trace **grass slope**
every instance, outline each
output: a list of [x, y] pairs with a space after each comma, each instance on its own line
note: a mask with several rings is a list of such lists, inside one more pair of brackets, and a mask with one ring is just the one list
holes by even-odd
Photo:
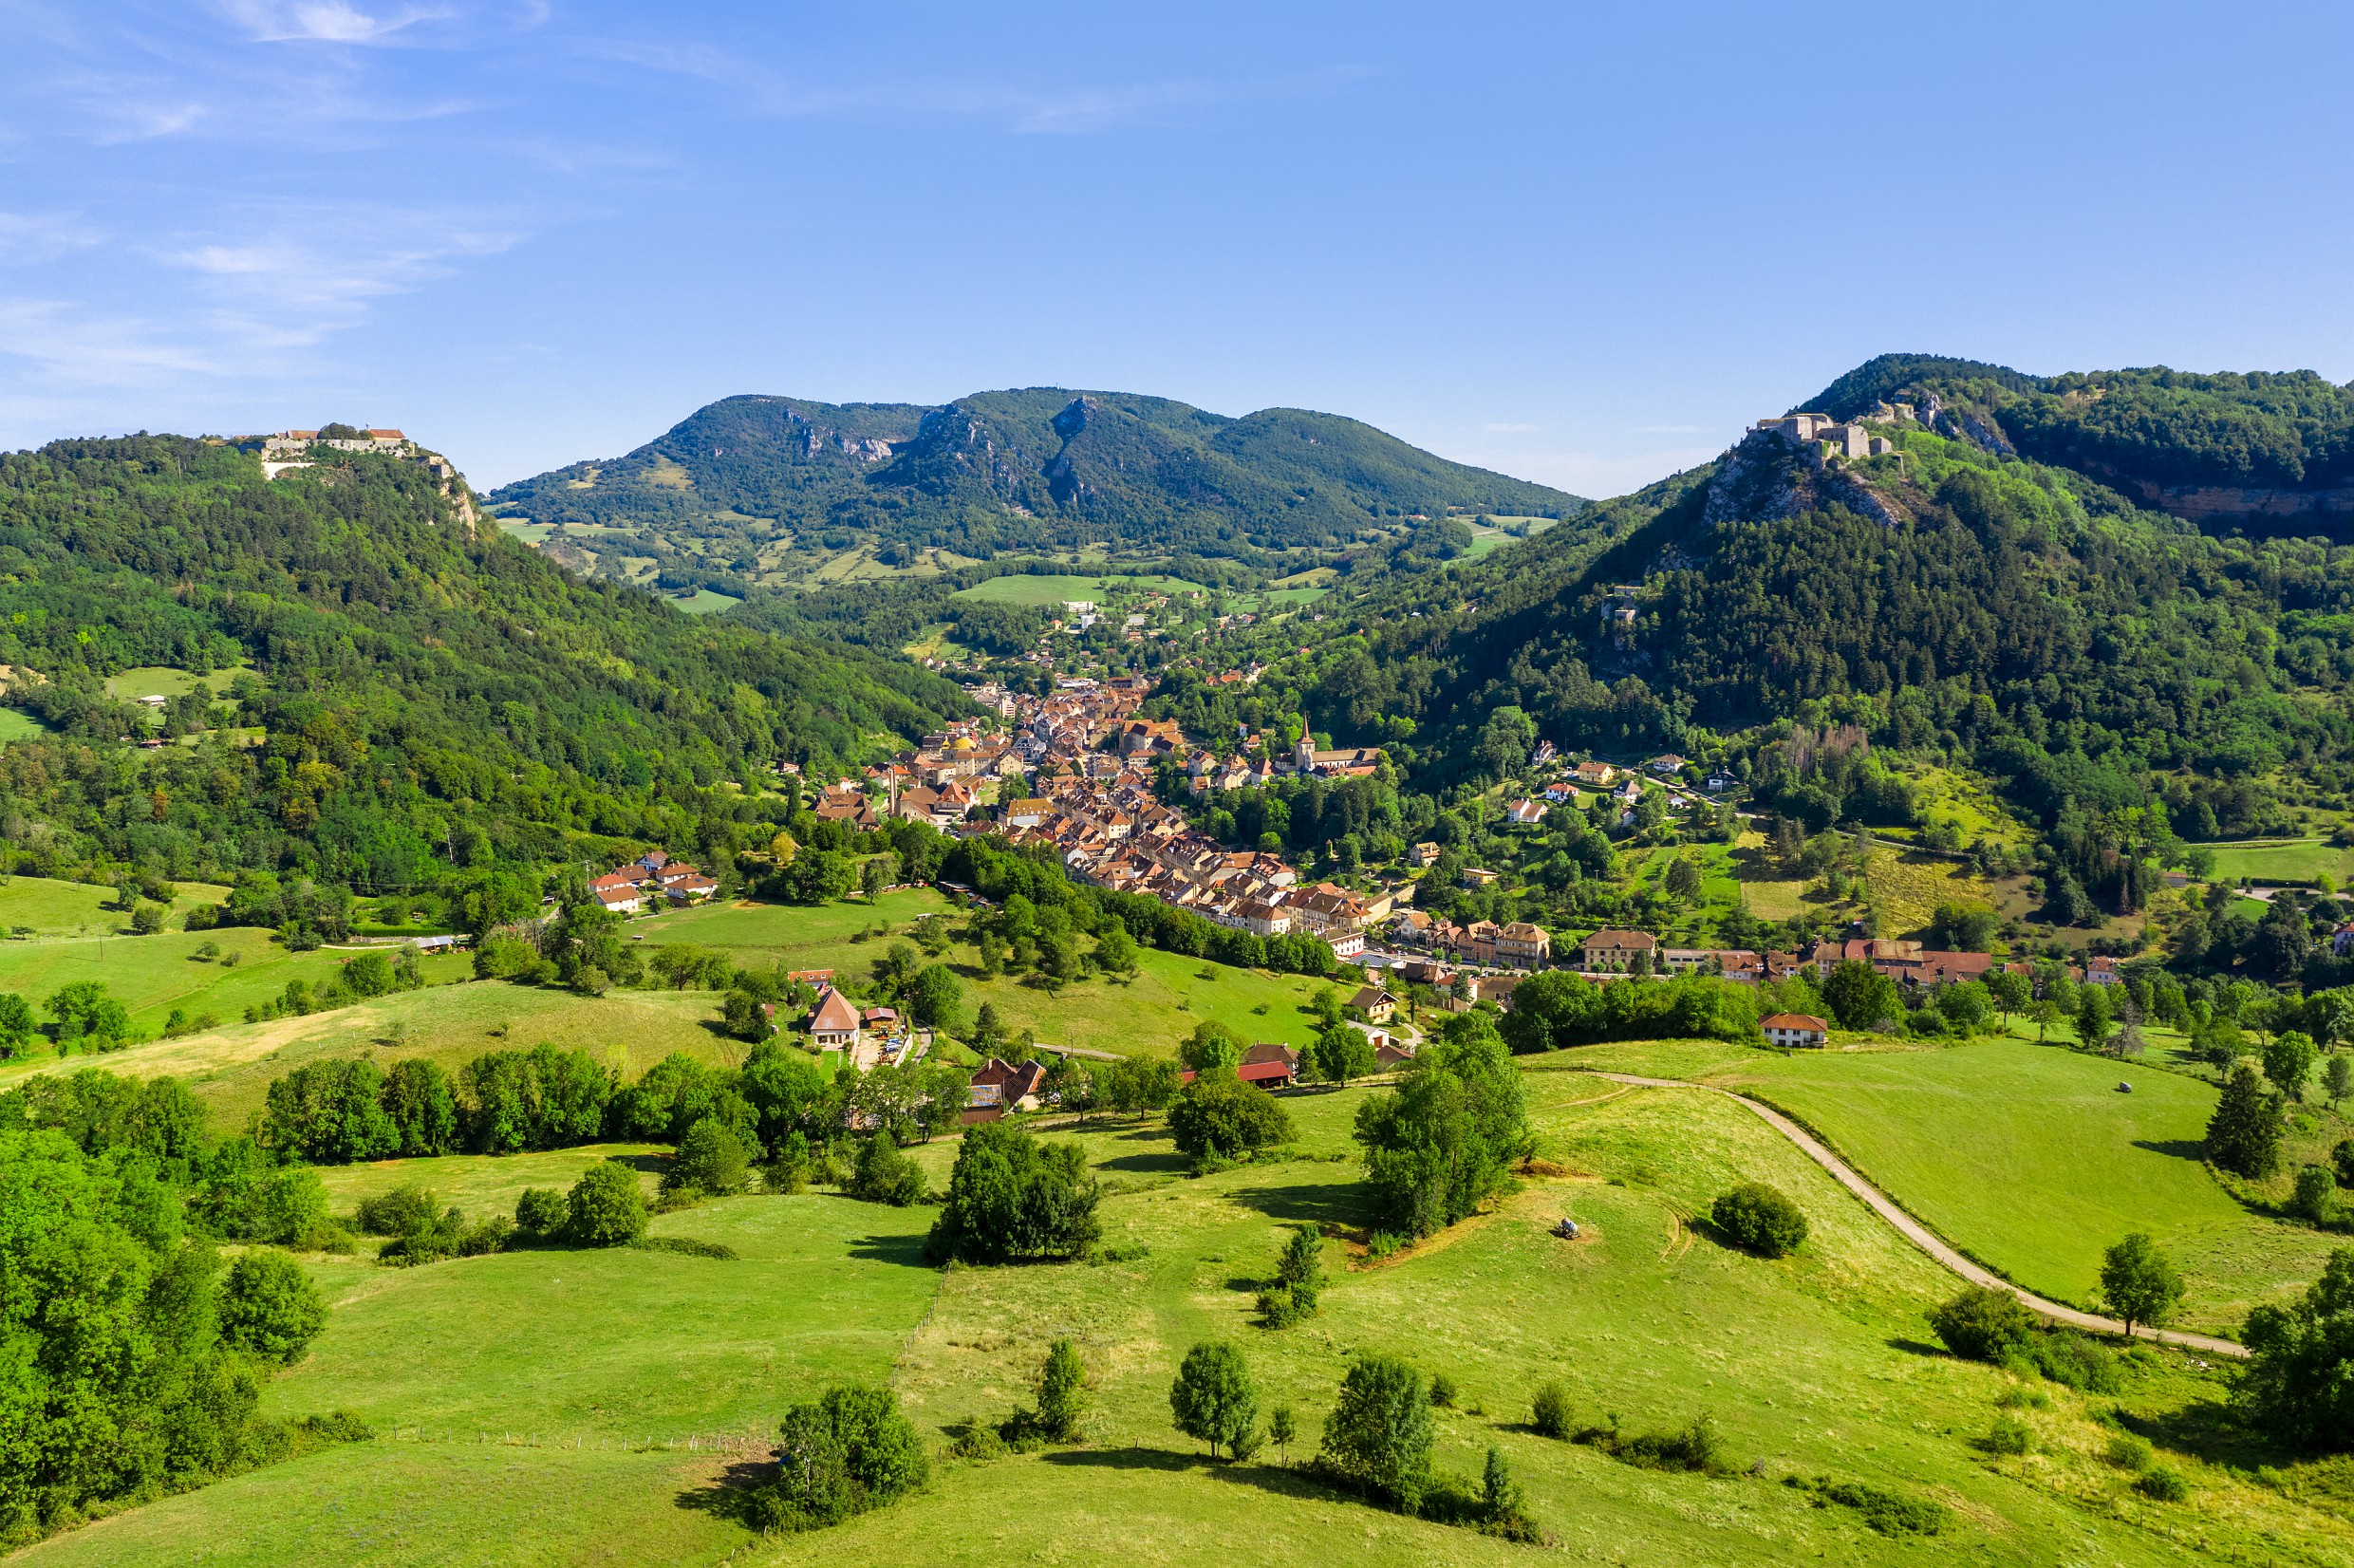
[[[2200, 1146], [2216, 1092], [2196, 1078], [2014, 1040], [1995, 1039], [1944, 1049], [1777, 1055], [1723, 1045], [1595, 1046], [1575, 1054], [1583, 1065], [1699, 1079], [1758, 1096], [1803, 1119], [1873, 1181], [1954, 1244], [2024, 1286], [2065, 1301], [2094, 1305], [2102, 1252], [2130, 1231], [2147, 1231], [2177, 1256], [2189, 1283], [2181, 1325], [2234, 1335], [2251, 1306], [2301, 1291], [2340, 1239], [2251, 1213], [2219, 1186], [2201, 1162]], [[2120, 1076], [2135, 1085], [2131, 1094], [2117, 1092]]]
[[173, 1040], [158, 1040], [102, 1056], [44, 1057], [0, 1065], [0, 1073], [68, 1072], [91, 1064], [132, 1075], [176, 1074], [187, 1078], [221, 1130], [239, 1130], [263, 1105], [269, 1083], [308, 1059], [370, 1055], [383, 1066], [411, 1056], [431, 1057], [451, 1071], [489, 1050], [529, 1048], [543, 1041], [585, 1050], [633, 1076], [676, 1049], [711, 1061], [739, 1061], [743, 1047], [717, 1031], [718, 999], [709, 993], [613, 992], [597, 999], [496, 981], [467, 981], [388, 996], [346, 1008], [252, 1024], [238, 1024]]
[[[1309, 1446], [1351, 1354], [1388, 1350], [1456, 1377], [1459, 1408], [1437, 1413], [1439, 1462], [1474, 1474], [1488, 1444], [1500, 1446], [1564, 1550], [1587, 1559], [1681, 1563], [2177, 1561], [2195, 1541], [2218, 1555], [2258, 1544], [2275, 1560], [2335, 1560], [2353, 1540], [2342, 1520], [2195, 1463], [2194, 1504], [2146, 1504], [2090, 1457], [2103, 1431], [2071, 1394], [2028, 1416], [2044, 1450], [2027, 1461], [1987, 1462], [1973, 1447], [2008, 1378], [1927, 1350], [1920, 1314], [1951, 1282], [1774, 1133], [1730, 1103], [1682, 1092], [1624, 1091], [1568, 1071], [1563, 1058], [1528, 1073], [1541, 1153], [1580, 1174], [1531, 1180], [1487, 1213], [1383, 1266], [1336, 1270], [1321, 1317], [1280, 1335], [1251, 1325], [1250, 1292], [1296, 1221], [1362, 1236], [1354, 1164], [1310, 1159], [1184, 1181], [1162, 1129], [1099, 1124], [1077, 1136], [1115, 1190], [1104, 1203], [1107, 1241], [1150, 1248], [1126, 1263], [936, 1272], [915, 1261], [928, 1209], [890, 1210], [822, 1196], [733, 1199], [661, 1219], [657, 1232], [727, 1241], [745, 1255], [736, 1263], [641, 1253], [523, 1252], [394, 1273], [346, 1260], [313, 1264], [336, 1309], [312, 1356], [271, 1389], [273, 1409], [357, 1409], [387, 1436], [159, 1503], [33, 1549], [27, 1563], [458, 1564], [922, 1561], [1221, 1564], [1346, 1559], [1377, 1565], [1527, 1561], [1526, 1549], [1364, 1508], [1276, 1463], [1213, 1466], [1168, 1428], [1166, 1391], [1175, 1363], [1198, 1337], [1240, 1341], [1269, 1402], [1294, 1404]], [[767, 1429], [783, 1404], [841, 1376], [889, 1377], [925, 1435], [1019, 1402], [1051, 1337], [1078, 1336], [1093, 1378], [1085, 1447], [979, 1466], [942, 1463], [927, 1492], [831, 1532], [763, 1544], [713, 1510], [726, 1457], [618, 1451], [622, 1439]], [[1655, 1428], [1710, 1411], [1739, 1463], [1763, 1460], [1766, 1476], [1716, 1480], [1635, 1469], [1522, 1428], [1535, 1383], [1567, 1379], [1584, 1418]], [[1770, 1263], [1720, 1245], [1691, 1217], [1736, 1179], [1773, 1181], [1806, 1207], [1816, 1230], [1799, 1256]], [[1787, 1472], [1832, 1475], [1942, 1499], [1961, 1516], [1956, 1533], [1928, 1542], [1888, 1540], [1772, 1481]], [[2121, 1400], [2160, 1424], [2221, 1393], [2216, 1378], [2172, 1358], [2133, 1377]], [[1307, 1153], [1342, 1155], [1362, 1089], [1290, 1099]], [[1588, 1227], [1577, 1244], [1545, 1233], [1563, 1211]], [[945, 1141], [917, 1151], [936, 1182], [953, 1153]], [[339, 1199], [365, 1177], [339, 1172]]]
[[[988, 1001], [1009, 1029], [1030, 1028], [1043, 1043], [1130, 1054], [1167, 1055], [1203, 1020], [1220, 1021], [1248, 1039], [1302, 1044], [1314, 1039], [1315, 1024], [1300, 1007], [1323, 982], [1303, 977], [1241, 969], [1147, 948], [1133, 980], [1101, 977], [1068, 986], [1057, 996], [1008, 977], [982, 978], [977, 947], [955, 942], [943, 957], [963, 980], [968, 1013]], [[888, 948], [887, 940], [851, 940], [877, 923], [900, 931], [918, 918], [950, 910], [945, 898], [926, 888], [886, 893], [876, 905], [849, 902], [812, 908], [738, 902], [679, 911], [631, 924], [648, 943], [685, 942], [725, 951], [742, 967], [784, 961], [794, 969], [831, 968], [844, 980], [865, 977]]]

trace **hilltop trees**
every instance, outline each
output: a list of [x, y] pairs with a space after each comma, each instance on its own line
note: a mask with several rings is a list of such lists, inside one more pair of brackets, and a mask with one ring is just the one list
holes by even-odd
[[1523, 1087], [1502, 1040], [1482, 1015], [1474, 1013], [1450, 1018], [1442, 1038], [1425, 1047], [1409, 1066], [1397, 1091], [1367, 1100], [1357, 1111], [1355, 1135], [1365, 1150], [1366, 1177], [1375, 1207], [1385, 1222], [1416, 1238], [1428, 1235], [1467, 1216], [1505, 1180], [1511, 1164], [1526, 1153], [1530, 1143]]

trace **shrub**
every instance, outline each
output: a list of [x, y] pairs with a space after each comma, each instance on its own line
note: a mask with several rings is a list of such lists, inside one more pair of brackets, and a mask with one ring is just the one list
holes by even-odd
[[1638, 1467], [1714, 1474], [1724, 1474], [1729, 1467], [1724, 1452], [1722, 1440], [1710, 1417], [1703, 1413], [1679, 1430], [1643, 1433], [1633, 1437], [1621, 1437], [1615, 1431], [1597, 1436], [1597, 1445], [1615, 1457]]
[[390, 1237], [404, 1237], [434, 1222], [437, 1216], [436, 1195], [417, 1183], [404, 1183], [387, 1191], [361, 1201], [356, 1219], [363, 1234]]
[[793, 1406], [780, 1424], [779, 1478], [755, 1495], [753, 1510], [758, 1521], [771, 1528], [800, 1530], [832, 1525], [856, 1514], [884, 1505], [924, 1484], [929, 1473], [923, 1444], [887, 1389], [845, 1384], [830, 1390], [820, 1400]]
[[265, 1360], [283, 1365], [300, 1359], [326, 1321], [326, 1307], [302, 1267], [281, 1251], [256, 1250], [240, 1255], [230, 1268], [220, 1296], [219, 1323], [224, 1341]]
[[2002, 1455], [2024, 1455], [2031, 1450], [2033, 1444], [2032, 1434], [2025, 1424], [2007, 1416], [1997, 1418], [1986, 1437], [1980, 1440], [1979, 1447], [1988, 1453]]
[[1037, 1422], [1041, 1432], [1055, 1442], [1074, 1441], [1084, 1395], [1084, 1368], [1074, 1341], [1066, 1338], [1055, 1340], [1039, 1374]]
[[1913, 1498], [1866, 1484], [1832, 1481], [1828, 1476], [1818, 1476], [1810, 1482], [1796, 1476], [1785, 1477], [1785, 1484], [1814, 1492], [1819, 1508], [1836, 1504], [1858, 1510], [1869, 1526], [1885, 1535], [1939, 1535], [1953, 1524], [1952, 1510], [1932, 1500]]
[[569, 1220], [570, 1206], [565, 1194], [553, 1188], [528, 1188], [518, 1197], [514, 1217], [515, 1223], [524, 1230], [545, 1236], [552, 1236], [564, 1231]]
[[2076, 1331], [2064, 1329], [2037, 1333], [2004, 1362], [2015, 1372], [2030, 1368], [2047, 1378], [2081, 1392], [2112, 1393], [2122, 1386], [2116, 1354], [2098, 1343]]
[[1433, 1422], [1429, 1386], [1411, 1365], [1393, 1356], [1367, 1355], [1357, 1359], [1344, 1378], [1335, 1409], [1325, 1422], [1320, 1458], [1323, 1466], [1336, 1478], [1408, 1513], [1415, 1512], [1429, 1483]]
[[748, 1175], [748, 1153], [735, 1129], [716, 1117], [706, 1116], [695, 1122], [682, 1139], [661, 1183], [664, 1191], [691, 1189], [712, 1197], [741, 1192]]
[[1531, 1424], [1539, 1433], [1550, 1438], [1562, 1439], [1571, 1435], [1574, 1410], [1571, 1395], [1565, 1385], [1555, 1379], [1541, 1385], [1534, 1395]]
[[851, 1197], [904, 1207], [921, 1201], [926, 1187], [921, 1171], [913, 1159], [905, 1154], [887, 1133], [878, 1131], [862, 1142], [851, 1176], [845, 1189]]
[[1768, 1258], [1785, 1257], [1803, 1242], [1808, 1232], [1808, 1222], [1793, 1201], [1777, 1189], [1762, 1183], [1746, 1184], [1719, 1197], [1711, 1207], [1711, 1219], [1716, 1225], [1737, 1242]]
[[2109, 1437], [2103, 1456], [2110, 1465], [2128, 1471], [2140, 1472], [2150, 1468], [2153, 1456], [2153, 1447], [2148, 1440], [2133, 1433], [2118, 1432]]
[[2335, 1216], [2337, 1207], [2335, 1172], [2329, 1167], [2309, 1164], [2301, 1167], [2296, 1174], [2292, 1195], [2288, 1205], [2292, 1213], [2315, 1224], [2326, 1223]]
[[2183, 1475], [2169, 1466], [2154, 1465], [2135, 1481], [2134, 1490], [2152, 1501], [2166, 1503], [2183, 1502], [2188, 1496], [2189, 1488]]
[[1971, 1285], [1928, 1315], [1931, 1327], [1953, 1354], [1968, 1359], [2000, 1362], [2013, 1347], [2023, 1344], [2034, 1335], [2036, 1320], [2020, 1300], [2004, 1291]]
[[567, 1239], [583, 1245], [605, 1246], [625, 1243], [644, 1234], [647, 1222], [646, 1206], [634, 1170], [607, 1160], [589, 1167], [570, 1190], [565, 1232]]
[[1444, 1372], [1432, 1373], [1429, 1385], [1429, 1398], [1432, 1405], [1439, 1408], [1454, 1408], [1457, 1396], [1457, 1388], [1451, 1376]]

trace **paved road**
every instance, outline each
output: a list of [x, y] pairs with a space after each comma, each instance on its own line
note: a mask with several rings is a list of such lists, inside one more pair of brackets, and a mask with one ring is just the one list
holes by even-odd
[[[1792, 1120], [1761, 1102], [1706, 1085], [1598, 1071], [1596, 1076], [1629, 1085], [1671, 1089], [1694, 1089], [1721, 1094], [1746, 1107], [1783, 1134], [1908, 1239], [1946, 1268], [1979, 1286], [2006, 1291], [2041, 1315], [2072, 1326], [2111, 1335], [2126, 1333], [2122, 1321], [2075, 1310], [2036, 1296], [1978, 1265], [1934, 1235]], [[2240, 1344], [2206, 1335], [2136, 1326], [2134, 1335], [2227, 1357], [2245, 1358], [2250, 1353]]]

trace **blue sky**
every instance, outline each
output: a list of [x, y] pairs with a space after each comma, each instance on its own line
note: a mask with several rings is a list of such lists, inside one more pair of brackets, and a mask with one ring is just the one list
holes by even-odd
[[1452, 457], [1596, 495], [1616, 494], [1714, 453], [1740, 428], [1880, 350], [1952, 352], [2041, 371], [2153, 364], [2354, 374], [2353, 7], [2260, 4], [1834, 9], [1553, 3], [1521, 6], [577, 4], [508, 0], [0, 0], [0, 447], [130, 428], [234, 433], [336, 420], [403, 426], [487, 485], [638, 444], [709, 400], [741, 391], [925, 403], [988, 387], [1042, 384], [1153, 392], [1231, 414], [1283, 404], [1351, 414]]

